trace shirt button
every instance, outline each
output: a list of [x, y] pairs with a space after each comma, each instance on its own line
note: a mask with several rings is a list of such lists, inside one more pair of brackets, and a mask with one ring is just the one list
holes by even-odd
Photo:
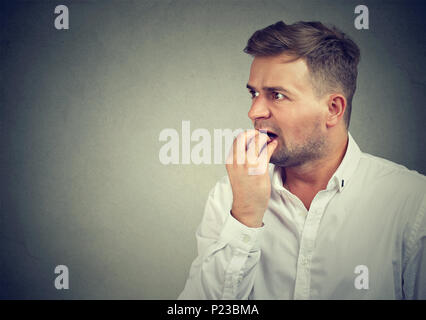
[[243, 234], [242, 239], [242, 240], [244, 243], [248, 243], [250, 240], [250, 236], [246, 234]]

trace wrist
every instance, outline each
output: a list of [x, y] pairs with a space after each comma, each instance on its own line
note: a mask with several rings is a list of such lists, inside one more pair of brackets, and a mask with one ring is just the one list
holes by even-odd
[[262, 217], [261, 217], [251, 214], [246, 214], [248, 213], [243, 214], [240, 211], [232, 209], [231, 208], [230, 213], [236, 220], [250, 228], [258, 228], [263, 226], [263, 220], [262, 222], [263, 214]]

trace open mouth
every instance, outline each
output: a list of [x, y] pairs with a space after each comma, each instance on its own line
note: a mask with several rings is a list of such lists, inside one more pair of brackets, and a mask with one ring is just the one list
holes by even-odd
[[268, 137], [270, 138], [268, 142], [269, 143], [271, 142], [278, 137], [275, 133], [269, 132], [267, 132]]
[[257, 130], [262, 133], [267, 135], [268, 137], [267, 144], [268, 144], [274, 140], [278, 138], [278, 135], [272, 132], [267, 129], [256, 128], [256, 130]]

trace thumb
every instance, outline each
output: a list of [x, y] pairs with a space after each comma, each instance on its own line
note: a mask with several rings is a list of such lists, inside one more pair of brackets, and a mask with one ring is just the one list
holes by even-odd
[[273, 153], [277, 147], [278, 146], [278, 142], [276, 139], [274, 140], [268, 144], [266, 150], [267, 148], [267, 162], [269, 163], [271, 157]]

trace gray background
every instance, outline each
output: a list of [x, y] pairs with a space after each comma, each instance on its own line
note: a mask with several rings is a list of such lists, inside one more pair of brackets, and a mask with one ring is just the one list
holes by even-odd
[[[425, 61], [424, 23], [425, 4], [419, 1], [218, 1], [162, 1], [30, 1], [1, 4], [0, 85], [1, 133], [0, 298], [103, 299], [175, 299], [183, 288], [192, 261], [196, 255], [195, 231], [201, 219], [208, 191], [226, 171], [223, 165], [161, 165], [158, 156], [162, 143], [158, 138], [162, 128], [174, 128], [180, 133], [182, 120], [191, 120], [191, 129], [206, 128], [212, 133], [214, 128], [251, 128], [251, 123], [247, 116], [251, 101], [245, 88], [251, 60], [242, 50], [249, 36], [256, 30], [281, 20], [290, 23], [300, 20], [316, 20], [334, 24], [350, 35], [360, 45], [362, 56], [350, 130], [362, 150], [394, 161], [426, 174], [424, 139]], [[66, 3], [70, 11], [70, 30], [59, 31], [54, 28], [54, 6]], [[55, 265], [66, 264], [70, 271], [70, 290], [57, 291], [53, 286]], [[370, 8], [370, 29], [359, 31], [354, 28], [354, 7], [364, 3]]]

